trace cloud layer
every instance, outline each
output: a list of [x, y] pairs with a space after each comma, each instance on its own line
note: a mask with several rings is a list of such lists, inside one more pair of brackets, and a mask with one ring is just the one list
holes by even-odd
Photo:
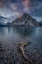
[[2, 15], [2, 16], [10, 18], [13, 17], [13, 19], [17, 18], [18, 16], [26, 12], [27, 13], [28, 13], [37, 20], [39, 21], [42, 20], [41, 17], [42, 19], [42, 0], [0, 0], [0, 15]]

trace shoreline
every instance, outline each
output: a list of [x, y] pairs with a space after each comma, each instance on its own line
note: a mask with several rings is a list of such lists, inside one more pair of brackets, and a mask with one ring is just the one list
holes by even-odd
[[[1, 56], [0, 56], [1, 64], [5, 63], [4, 64], [7, 63], [7, 64], [30, 64], [30, 63], [27, 62], [23, 57], [22, 55], [22, 52], [19, 50], [18, 45], [16, 45], [14, 44], [14, 48], [13, 49], [11, 48], [11, 49], [7, 49], [7, 50], [5, 49], [4, 51], [1, 44], [0, 45], [2, 49], [2, 50], [0, 51]], [[36, 53], [37, 51], [36, 49], [33, 49], [32, 51], [35, 51], [32, 54], [29, 51], [25, 50], [25, 53], [27, 56], [30, 62], [31, 61], [31, 64], [37, 64], [38, 63], [38, 64], [42, 64], [42, 60], [40, 60], [40, 57], [41, 57], [39, 53]], [[37, 56], [38, 58], [35, 57]], [[1, 53], [1, 51], [3, 52]], [[26, 48], [25, 48], [26, 49]], [[3, 51], [2, 51], [3, 50]], [[33, 58], [34, 58], [34, 59]], [[4, 60], [4, 61], [3, 61]]]

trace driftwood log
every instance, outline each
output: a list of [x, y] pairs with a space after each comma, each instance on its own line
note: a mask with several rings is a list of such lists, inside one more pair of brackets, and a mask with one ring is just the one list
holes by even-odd
[[17, 44], [19, 48], [19, 49], [22, 53], [23, 58], [30, 64], [31, 64], [31, 63], [28, 58], [26, 54], [25, 53], [25, 48], [23, 48], [29, 44], [29, 42], [23, 42], [25, 43], [20, 42], [22, 43], [17, 43]]

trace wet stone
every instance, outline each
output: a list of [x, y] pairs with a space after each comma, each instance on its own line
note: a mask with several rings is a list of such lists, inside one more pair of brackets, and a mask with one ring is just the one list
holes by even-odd
[[0, 48], [2, 48], [1, 45]]
[[[4, 51], [2, 51], [3, 50], [0, 44], [0, 49], [2, 50], [0, 51], [0, 64], [30, 64], [24, 60], [20, 51], [18, 51], [17, 47], [16, 49], [15, 48], [14, 49], [11, 49], [12, 50], [8, 49], [8, 50], [6, 50], [5, 52]], [[42, 58], [42, 57], [40, 57], [41, 54], [36, 51], [35, 49], [32, 50], [31, 48], [31, 51], [25, 51], [28, 52], [26, 53], [27, 54], [29, 60], [30, 60], [31, 64], [42, 64], [42, 60], [40, 58]], [[3, 52], [5, 53], [3, 54]], [[2, 51], [2, 52], [1, 51]], [[28, 54], [27, 53], [28, 53]], [[35, 54], [36, 53], [36, 54]]]
[[3, 51], [5, 51], [1, 48], [0, 47], [0, 52]]
[[0, 43], [0, 45], [1, 45], [1, 44]]

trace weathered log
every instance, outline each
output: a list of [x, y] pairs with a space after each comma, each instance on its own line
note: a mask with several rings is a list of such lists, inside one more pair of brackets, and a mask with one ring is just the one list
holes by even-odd
[[20, 43], [19, 46], [19, 48], [22, 53], [22, 55], [26, 61], [30, 64], [31, 64], [31, 63], [28, 58], [26, 54], [25, 53], [24, 47], [28, 45], [30, 43], [28, 42], [23, 42], [25, 43]]

